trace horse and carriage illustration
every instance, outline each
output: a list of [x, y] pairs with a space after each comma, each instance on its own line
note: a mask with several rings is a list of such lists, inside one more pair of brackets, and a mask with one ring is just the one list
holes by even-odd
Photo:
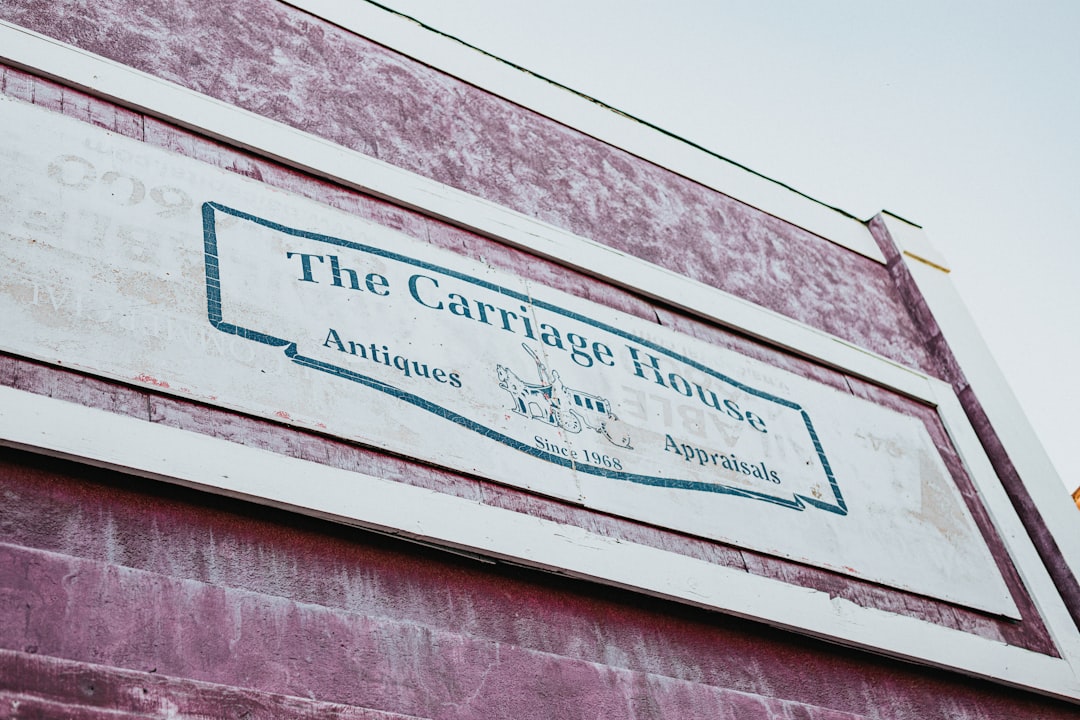
[[632, 449], [630, 437], [622, 429], [608, 399], [580, 390], [567, 387], [563, 382], [557, 370], [549, 370], [533, 348], [522, 342], [523, 347], [535, 362], [539, 379], [537, 383], [527, 382], [506, 366], [498, 363], [496, 371], [499, 387], [508, 393], [512, 400], [512, 411], [527, 418], [540, 421], [574, 434], [588, 428], [604, 436], [609, 442], [618, 447]]

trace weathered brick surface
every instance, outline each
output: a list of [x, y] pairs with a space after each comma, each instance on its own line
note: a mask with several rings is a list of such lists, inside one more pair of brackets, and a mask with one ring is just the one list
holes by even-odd
[[[0, 464], [0, 717], [122, 717], [545, 718], [748, 718], [766, 720], [856, 720], [860, 718], [1065, 718], [1073, 709], [1021, 692], [847, 650], [734, 619], [537, 573], [473, 562], [279, 512], [6, 450]], [[892, 262], [883, 267], [781, 221], [270, 0], [226, 4], [0, 0], [1, 17], [301, 128], [649, 260], [954, 382], [984, 438], [994, 436], [925, 307]], [[327, 183], [15, 69], [0, 67], [2, 92], [376, 221], [420, 239], [772, 364], [922, 419], [987, 538], [1025, 619], [1014, 623], [790, 562], [646, 526], [275, 424], [16, 358], [0, 356], [0, 383], [329, 465], [369, 473], [544, 517], [819, 590], [853, 601], [1049, 654], [1056, 652], [940, 423], [929, 408], [677, 312], [671, 308], [407, 210]], [[1002, 448], [988, 444], [1002, 473], [1010, 469]]]
[[0, 650], [0, 718], [46, 720], [125, 720], [129, 718], [197, 718], [229, 720], [262, 718], [306, 720], [424, 720], [416, 717], [277, 694], [267, 693], [170, 677], [156, 671], [134, 671], [20, 652]]
[[727, 291], [899, 361], [934, 373], [935, 369], [885, 267], [698, 184], [510, 103], [273, 0], [249, 0], [209, 6], [194, 0], [171, 2], [2, 0], [0, 17], [493, 201]]
[[[126, 720], [130, 718], [161, 718], [196, 717], [208, 720], [265, 717], [286, 720], [426, 720], [416, 716], [236, 688], [124, 670], [0, 650], [0, 719]], [[662, 716], [682, 718], [709, 717], [719, 720], [859, 720], [864, 716], [715, 689], [705, 691], [693, 684], [671, 684], [660, 690], [647, 677], [629, 688], [630, 696], [619, 709], [632, 713], [608, 717], [656, 718]], [[584, 717], [595, 708], [584, 703], [557, 717]], [[506, 703], [488, 718], [507, 717], [502, 711], [512, 711], [511, 703]], [[546, 707], [552, 713], [559, 709], [559, 701], [553, 701]], [[452, 711], [430, 717], [463, 717]]]
[[[228, 686], [230, 694], [282, 695], [403, 715], [438, 718], [590, 718], [595, 717], [700, 718], [946, 718], [963, 708], [969, 718], [1072, 717], [1072, 708], [940, 672], [923, 670], [731, 620], [567, 581], [556, 588], [529, 573], [487, 567], [360, 537], [347, 539], [355, 554], [341, 563], [363, 572], [350, 609], [218, 585], [10, 545], [0, 545], [0, 649], [0, 664], [18, 653], [102, 666], [103, 678], [162, 677]], [[2, 689], [70, 705], [72, 690], [40, 667]], [[511, 642], [484, 635], [478, 625], [493, 620], [518, 628]], [[399, 572], [400, 561], [414, 566], [405, 587], [380, 586], [379, 579]], [[425, 612], [415, 595], [440, 596], [450, 615]], [[128, 713], [131, 702], [103, 690], [96, 703]], [[296, 553], [299, 560], [319, 538], [310, 535]], [[593, 658], [574, 642], [595, 645]], [[400, 607], [380, 613], [368, 603]], [[77, 687], [97, 687], [92, 676]], [[986, 707], [1009, 715], [985, 714]]]

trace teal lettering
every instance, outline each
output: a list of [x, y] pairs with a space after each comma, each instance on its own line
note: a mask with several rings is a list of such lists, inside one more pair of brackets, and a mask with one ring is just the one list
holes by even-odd
[[442, 302], [440, 301], [433, 305], [427, 303], [421, 298], [418, 285], [420, 280], [424, 280], [430, 282], [436, 288], [440, 287], [438, 281], [433, 278], [419, 274], [415, 274], [409, 278], [408, 284], [410, 296], [418, 303], [428, 308], [440, 310], [444, 307]]

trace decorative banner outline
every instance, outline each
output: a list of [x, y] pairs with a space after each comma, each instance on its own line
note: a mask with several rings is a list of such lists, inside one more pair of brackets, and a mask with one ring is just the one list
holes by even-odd
[[[273, 347], [284, 347], [284, 353], [293, 363], [363, 385], [401, 400], [502, 444], [553, 464], [605, 478], [667, 488], [711, 492], [758, 500], [801, 511], [808, 505], [845, 517], [848, 509], [816, 431], [807, 412], [797, 403], [754, 388], [653, 342], [591, 318], [470, 275], [394, 252], [330, 236], [289, 227], [215, 202], [205, 202], [202, 206], [207, 317], [211, 325], [221, 332]], [[216, 211], [287, 235], [346, 248], [408, 265], [481, 287], [487, 290], [588, 325], [637, 344], [697, 370], [743, 392], [799, 413], [833, 493], [835, 504], [794, 492], [789, 498], [722, 484], [638, 474], [579, 462], [525, 443], [476, 422], [454, 411], [377, 379], [336, 365], [301, 355], [296, 342], [226, 322], [222, 305], [217, 232], [215, 215]]]

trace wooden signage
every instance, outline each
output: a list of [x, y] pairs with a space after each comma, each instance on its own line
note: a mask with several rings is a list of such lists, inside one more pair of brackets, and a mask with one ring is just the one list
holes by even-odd
[[922, 422], [803, 377], [554, 290], [260, 183], [15, 101], [0, 101], [5, 172], [0, 179], [1, 349], [294, 424], [630, 518], [769, 553], [1004, 615], [1017, 613], [999, 572]]

